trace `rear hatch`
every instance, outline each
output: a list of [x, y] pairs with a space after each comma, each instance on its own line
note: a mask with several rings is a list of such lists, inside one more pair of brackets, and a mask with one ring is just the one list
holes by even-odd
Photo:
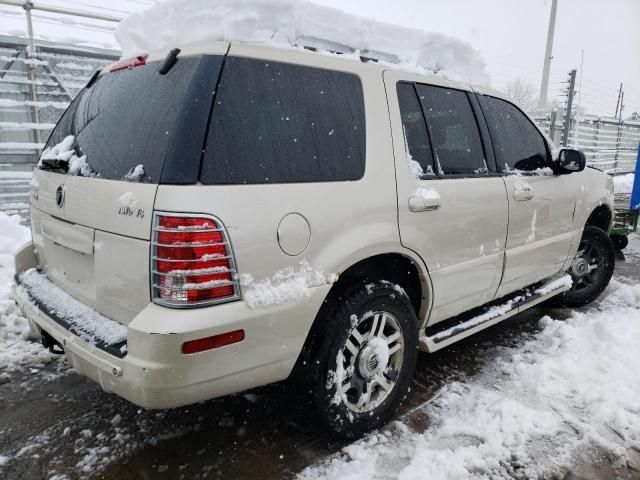
[[158, 184], [194, 184], [197, 180], [205, 134], [215, 88], [223, 61], [223, 55], [181, 56], [170, 70], [164, 74], [159, 72], [162, 61], [148, 62], [138, 61], [136, 66], [104, 73], [82, 90], [59, 121], [47, 143], [40, 162], [34, 173], [31, 203], [32, 232], [37, 256], [41, 267], [51, 281], [72, 296], [106, 316], [125, 325], [150, 302], [149, 270], [149, 253], [154, 203]]

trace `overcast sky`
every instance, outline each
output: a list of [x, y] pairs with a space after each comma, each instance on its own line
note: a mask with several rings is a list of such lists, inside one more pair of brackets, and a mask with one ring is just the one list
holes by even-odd
[[[320, 3], [392, 23], [448, 34], [471, 43], [483, 56], [494, 87], [501, 88], [516, 77], [524, 78], [539, 90], [551, 0], [314, 0]], [[549, 92], [550, 99], [558, 95], [570, 69], [580, 69], [581, 53], [584, 49], [581, 105], [588, 110], [602, 114], [614, 114], [619, 84], [624, 81], [625, 99], [625, 116], [640, 110], [640, 0], [559, 0]], [[108, 30], [113, 28], [113, 24], [85, 19], [64, 20], [64, 16], [34, 11], [35, 36], [87, 42], [96, 45], [113, 47], [117, 44]], [[110, 14], [122, 17], [128, 12], [141, 10], [152, 4], [154, 0], [112, 0], [108, 3], [100, 0], [40, 0], [40, 4], [58, 5]], [[0, 34], [25, 34], [24, 12], [19, 8], [0, 5]]]

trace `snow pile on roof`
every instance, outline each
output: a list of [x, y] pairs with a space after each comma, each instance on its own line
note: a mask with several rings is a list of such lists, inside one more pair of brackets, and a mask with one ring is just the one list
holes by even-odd
[[556, 321], [547, 316], [541, 319], [542, 331], [519, 347], [507, 348], [476, 377], [470, 381], [450, 383], [431, 401], [419, 408], [421, 418], [428, 417], [426, 431], [416, 431], [399, 422], [394, 423], [395, 428], [372, 434], [353, 444], [320, 465], [306, 469], [299, 477], [307, 480], [323, 478], [340, 479], [400, 478], [404, 480], [423, 479], [426, 471], [432, 479], [474, 478], [562, 478], [573, 461], [580, 461], [580, 456], [603, 454], [615, 464], [625, 465], [640, 441], [640, 350], [636, 345], [640, 334], [640, 284], [613, 281], [605, 297], [596, 308], [574, 313], [567, 321]]
[[330, 7], [314, 4], [307, 0], [167, 0], [139, 13], [133, 14], [120, 23], [115, 35], [122, 48], [124, 58], [159, 49], [169, 49], [206, 41], [235, 41], [280, 46], [309, 46], [328, 51], [351, 52], [401, 65], [407, 68], [423, 67], [430, 72], [444, 71], [447, 75], [474, 83], [489, 84], [484, 62], [470, 44], [445, 35], [398, 26], [351, 14]]

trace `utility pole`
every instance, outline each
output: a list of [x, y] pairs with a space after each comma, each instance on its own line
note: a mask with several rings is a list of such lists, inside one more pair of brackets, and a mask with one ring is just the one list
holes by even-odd
[[552, 58], [553, 43], [555, 28], [557, 5], [557, 0], [552, 0], [551, 12], [550, 15], [547, 36], [542, 77], [539, 102], [538, 107], [542, 109], [546, 108], [548, 91], [550, 68]]
[[619, 120], [622, 121], [622, 117], [624, 106], [624, 89], [621, 93], [620, 102], [619, 116]]
[[563, 133], [563, 146], [568, 146], [568, 138], [570, 130], [571, 124], [572, 113], [573, 101], [575, 91], [576, 69], [570, 71], [569, 87], [567, 99], [567, 105], [565, 115]]
[[616, 103], [616, 108], [614, 116], [614, 118], [618, 118], [618, 115], [619, 109], [622, 93], [623, 83], [621, 82], [619, 89], [619, 91]]

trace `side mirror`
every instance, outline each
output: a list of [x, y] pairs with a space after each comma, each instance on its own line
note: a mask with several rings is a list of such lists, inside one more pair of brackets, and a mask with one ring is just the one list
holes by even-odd
[[558, 166], [560, 167], [561, 173], [571, 173], [583, 171], [586, 166], [586, 157], [581, 150], [565, 148], [560, 151], [558, 159]]

